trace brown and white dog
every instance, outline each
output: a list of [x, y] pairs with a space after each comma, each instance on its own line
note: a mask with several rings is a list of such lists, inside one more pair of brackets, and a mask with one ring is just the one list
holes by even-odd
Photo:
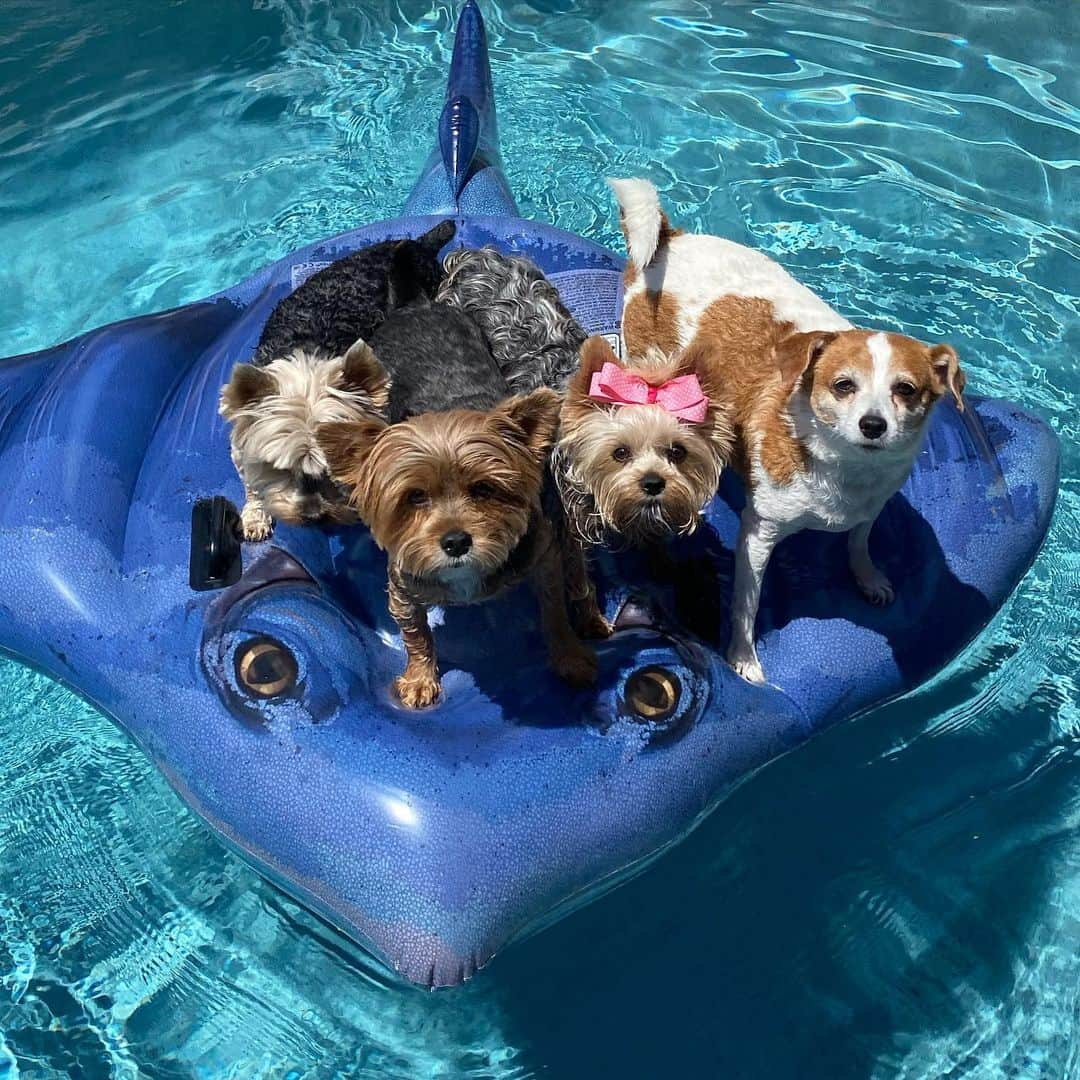
[[765, 681], [753, 638], [764, 570], [777, 542], [804, 528], [848, 533], [849, 564], [859, 589], [871, 603], [886, 604], [894, 600], [893, 586], [871, 560], [867, 542], [876, 516], [909, 475], [933, 404], [948, 392], [961, 410], [965, 379], [953, 347], [942, 344], [928, 346], [902, 334], [856, 329], [766, 255], [718, 237], [689, 234], [670, 225], [652, 184], [644, 180], [612, 180], [629, 252], [622, 329], [626, 348], [632, 356], [656, 346], [670, 353], [708, 349], [711, 381], [729, 407], [737, 438], [733, 463], [746, 481], [747, 495], [736, 552], [729, 664], [748, 681]]

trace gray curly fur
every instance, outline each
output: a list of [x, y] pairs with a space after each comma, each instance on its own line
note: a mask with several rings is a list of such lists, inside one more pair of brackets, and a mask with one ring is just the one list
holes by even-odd
[[493, 248], [451, 251], [444, 260], [445, 277], [435, 300], [459, 310], [479, 326], [496, 361], [515, 393], [527, 393], [545, 385], [561, 392], [578, 365], [578, 351], [588, 336], [561, 302], [558, 292], [536, 265], [524, 257], [504, 255]]

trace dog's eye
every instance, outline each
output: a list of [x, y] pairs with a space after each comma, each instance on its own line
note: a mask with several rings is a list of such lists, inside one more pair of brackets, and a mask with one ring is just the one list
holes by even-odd
[[904, 381], [905, 382], [898, 382], [893, 388], [894, 392], [902, 398], [907, 399], [914, 397], [917, 392], [917, 388], [912, 383]]
[[409, 491], [406, 497], [407, 502], [412, 506], [419, 507], [426, 505], [429, 501], [427, 493], [421, 489], [414, 489]]
[[625, 446], [620, 446], [615, 448], [611, 455], [616, 462], [624, 463], [632, 457], [630, 449]]
[[685, 460], [687, 453], [686, 448], [680, 443], [674, 443], [667, 449], [667, 458], [673, 464], [678, 464]]
[[470, 497], [475, 500], [482, 501], [490, 499], [494, 497], [496, 493], [494, 486], [489, 483], [481, 481], [473, 484], [469, 489]]
[[832, 390], [836, 395], [841, 397], [849, 395], [855, 391], [856, 387], [855, 383], [850, 378], [839, 378], [832, 385]]
[[678, 677], [672, 672], [662, 667], [646, 667], [634, 672], [627, 680], [625, 687], [625, 701], [632, 711], [640, 720], [652, 722], [666, 720], [676, 711], [681, 695], [681, 687]]
[[235, 666], [238, 683], [250, 696], [266, 699], [282, 696], [297, 684], [298, 668], [295, 657], [283, 644], [269, 637], [257, 637], [246, 642], [236, 651]]

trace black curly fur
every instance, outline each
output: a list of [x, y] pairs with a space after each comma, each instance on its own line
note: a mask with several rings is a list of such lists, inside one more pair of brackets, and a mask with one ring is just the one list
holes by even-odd
[[476, 250], [451, 251], [444, 260], [445, 276], [435, 299], [464, 313], [479, 326], [495, 360], [516, 393], [527, 393], [544, 386], [561, 391], [578, 366], [578, 352], [588, 336], [562, 303], [558, 292], [536, 265], [525, 257], [504, 255], [491, 246]]
[[423, 412], [463, 409], [489, 410], [513, 392], [492, 356], [480, 331], [473, 321], [452, 308], [421, 297], [391, 313], [368, 342], [392, 380], [386, 418], [393, 423]]
[[437, 253], [455, 234], [456, 224], [448, 219], [414, 240], [387, 240], [362, 249], [317, 272], [275, 308], [265, 325], [252, 362], [263, 365], [296, 349], [322, 350], [331, 356], [340, 356], [359, 339], [368, 341], [389, 313], [418, 297], [433, 297], [444, 274]]

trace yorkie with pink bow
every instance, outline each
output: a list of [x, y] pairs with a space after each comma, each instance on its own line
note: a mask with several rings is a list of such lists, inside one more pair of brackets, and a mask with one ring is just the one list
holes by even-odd
[[720, 407], [704, 351], [692, 347], [674, 356], [654, 348], [628, 362], [620, 361], [605, 338], [594, 335], [582, 346], [579, 368], [567, 385], [560, 417], [560, 435], [552, 453], [552, 468], [568, 524], [566, 577], [575, 627], [585, 636], [602, 636], [602, 622], [586, 567], [585, 550], [588, 545], [651, 547], [694, 531], [707, 503], [713, 498], [733, 445], [733, 432], [726, 411]]
[[588, 338], [581, 351], [579, 369], [568, 383], [560, 419], [560, 435], [552, 454], [553, 471], [572, 534], [582, 543], [615, 546], [647, 546], [694, 531], [706, 504], [716, 493], [720, 475], [733, 447], [733, 432], [726, 412], [720, 408], [703, 350], [691, 348], [673, 356], [655, 348], [624, 364], [603, 337]]

